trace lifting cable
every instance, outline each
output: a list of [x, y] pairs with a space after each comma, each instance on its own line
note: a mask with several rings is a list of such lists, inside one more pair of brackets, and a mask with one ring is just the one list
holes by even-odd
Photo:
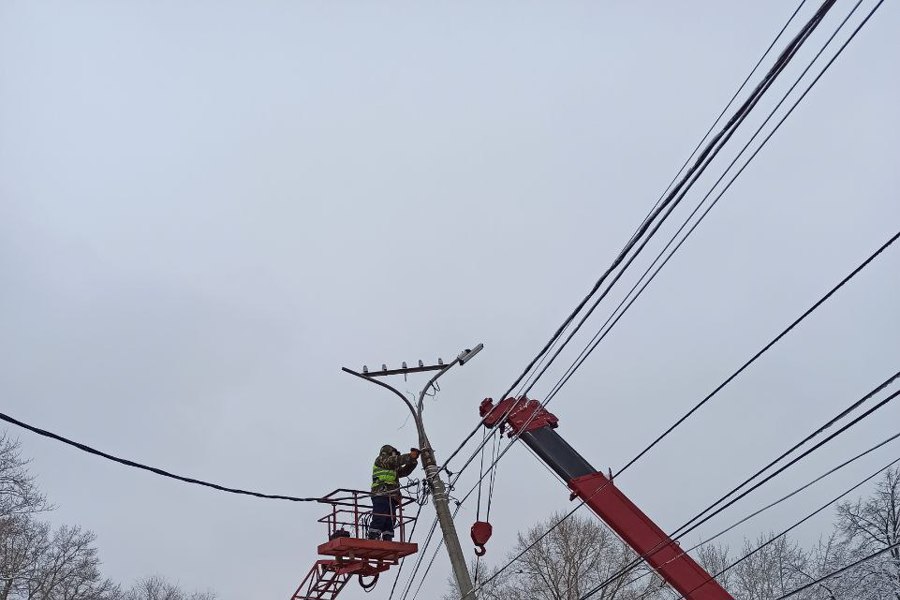
[[479, 479], [477, 485], [476, 517], [476, 521], [481, 521], [482, 493], [482, 486], [485, 475], [484, 469], [485, 457], [485, 446], [484, 441], [486, 440], [488, 433], [488, 428], [483, 428], [483, 441], [480, 453], [480, 466]]

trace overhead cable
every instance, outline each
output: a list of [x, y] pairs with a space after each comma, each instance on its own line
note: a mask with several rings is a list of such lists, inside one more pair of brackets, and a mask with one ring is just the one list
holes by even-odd
[[[712, 509], [754, 480], [761, 474], [807, 442], [830, 427], [840, 418], [850, 413], [852, 407], [841, 411], [837, 416], [818, 428], [811, 434], [756, 472], [679, 528], [669, 537], [673, 541], [677, 541], [714, 516], [720, 513], [747, 495], [824, 445], [878, 410], [894, 399], [900, 392], [897, 391], [820, 442], [727, 504], [717, 510], [699, 523], [694, 523]], [[544, 532], [528, 546], [511, 559], [481, 585], [485, 585], [516, 562], [561, 524], [570, 518], [574, 513], [585, 505], [590, 498], [580, 500], [578, 504]], [[619, 578], [629, 574], [646, 556], [639, 556], [618, 572], [609, 577], [580, 599], [581, 600], [604, 589]], [[899, 371], [864, 396], [849, 406], [856, 408], [879, 392], [884, 390], [886, 386], [900, 377]], [[592, 497], [604, 490], [607, 484], [594, 491]], [[882, 446], [895, 438], [891, 438], [876, 447]], [[648, 555], [658, 550], [658, 547], [651, 550]]]
[[[702, 511], [676, 530], [670, 537], [674, 542], [692, 531], [734, 504], [830, 441], [886, 405], [900, 395], [900, 390], [887, 397], [840, 429], [790, 461], [785, 465], [781, 467], [709, 514], [702, 516], [712, 508], [718, 505], [732, 493], [727, 494]], [[657, 546], [637, 558], [628, 565], [581, 597], [579, 600], [584, 600], [604, 589], [618, 578], [625, 575], [636, 567], [649, 556], [658, 550], [662, 546]], [[739, 488], [753, 479], [749, 479], [735, 489]]]
[[[708, 544], [753, 518], [788, 500], [829, 476], [900, 437], [900, 432], [845, 461], [789, 493], [742, 518], [716, 534], [707, 538], [668, 560], [665, 564], [669, 564], [680, 557]], [[900, 459], [896, 459], [845, 491], [840, 495], [822, 506], [761, 546], [712, 576], [708, 581], [717, 578], [721, 575], [766, 546], [786, 534], [853, 491], [857, 489], [881, 473], [892, 467], [900, 461]], [[628, 581], [626, 585], [633, 583], [647, 576], [650, 572], [646, 572]], [[704, 582], [691, 591], [703, 586], [706, 582]]]
[[[551, 347], [601, 287], [611, 273], [623, 262], [630, 251], [646, 233], [646, 237], [607, 289], [599, 296], [547, 362], [526, 390], [526, 395], [568, 344], [614, 285], [676, 207], [765, 94], [834, 4], [835, 0], [826, 0], [813, 16], [782, 52], [761, 81], [720, 131], [712, 138], [691, 167], [684, 174], [678, 184], [671, 189], [663, 202], [659, 203], [649, 219], [645, 221], [589, 292], [575, 308], [536, 357], [527, 365], [526, 369], [501, 397], [506, 397], [531, 370], [538, 361]], [[479, 426], [476, 426], [444, 463], [444, 469], [449, 463], [477, 432]], [[462, 472], [477, 456], [484, 444], [483, 442], [457, 472]], [[508, 412], [499, 419], [502, 424], [509, 417]], [[654, 223], [662, 211], [666, 211], [660, 220]]]
[[[766, 136], [750, 156], [677, 243], [678, 237], [690, 223], [732, 168], [752, 144], [831, 43], [863, 1], [859, 0], [780, 100], [690, 214], [685, 219], [666, 245], [662, 249], [603, 324], [547, 395], [544, 404], [548, 403], [561, 389], [582, 365], [651, 283], [731, 187], [736, 180], [744, 171], [780, 128], [827, 69], [828, 65], [821, 71], [816, 79], [797, 100]], [[675, 244], [671, 252], [665, 253]], [[665, 254], [665, 259], [660, 262]]]
[[126, 466], [150, 472], [170, 479], [214, 489], [218, 491], [264, 499], [281, 500], [296, 502], [320, 502], [323, 498], [317, 497], [299, 497], [287, 495], [264, 493], [229, 487], [214, 483], [171, 473], [162, 469], [143, 464], [98, 450], [87, 445], [26, 423], [0, 412], [0, 420], [25, 429], [42, 436], [61, 442], [90, 454], [95, 455]]
[[[729, 376], [691, 409], [687, 414], [683, 416], [661, 436], [654, 442], [633, 458], [614, 475], [617, 477], [649, 451], [652, 447], [687, 419], [703, 405], [708, 402], [793, 329], [827, 301], [838, 291], [868, 266], [900, 237], [900, 231], [898, 231], [810, 307]], [[511, 449], [512, 443], [518, 438], [517, 434], [508, 445], [502, 450], [493, 464], [488, 467], [488, 472]], [[471, 495], [478, 483], [463, 496], [463, 501]], [[887, 383], [894, 381], [892, 377]], [[535, 412], [529, 419], [534, 418]]]
[[805, 590], [820, 584], [820, 583], [870, 561], [896, 548], [900, 547], [900, 542], [897, 542], [872, 553], [867, 556], [818, 578], [809, 583], [799, 587], [775, 599], [776, 600], [784, 600], [793, 596]]
[[[743, 562], [774, 542], [782, 538], [795, 529], [812, 518], [825, 510], [843, 498], [900, 462], [900, 458], [893, 460], [888, 464], [855, 484], [851, 487], [817, 508], [776, 535], [772, 537], [752, 550], [714, 574], [700, 585], [691, 590], [688, 594], [692, 593], [707, 583], [719, 577], [739, 564]], [[684, 595], [680, 595], [673, 600], [680, 600], [684, 598]], [[708, 541], [702, 543], [705, 545]]]
[[[752, 358], [728, 380], [693, 407], [617, 472], [621, 474], [655, 446], [707, 402], [723, 387], [729, 383], [731, 379], [737, 376], [770, 347], [776, 343], [812, 312], [827, 300], [853, 277], [900, 237], [899, 231], [871, 256], [815, 304], [790, 325], [784, 331]], [[835, 55], [806, 90], [800, 100], [805, 96], [852, 40], [880, 6], [883, 0], [881, 0], [870, 12], [839, 49]]]
[[[756, 156], [824, 74], [860, 28], [850, 37], [811, 83], [749, 158], [709, 206], [667, 257], [659, 266], [637, 294], [629, 302], [628, 298], [658, 260], [697, 211], [718, 183], [724, 178], [725, 174], [721, 176], [707, 195], [689, 216], [667, 245], [617, 307], [572, 365], [552, 389], [542, 403], [542, 407], [546, 407], [564, 385], [595, 349], [619, 320], [686, 240], [734, 182], [744, 171], [749, 164]], [[753, 136], [740, 152], [738, 156], [744, 152], [768, 122], [795, 87], [816, 61], [861, 3], [857, 3], [829, 39], [825, 43], [794, 84], [783, 97]], [[724, 388], [732, 379], [737, 377], [745, 369], [777, 342], [810, 313], [816, 309], [818, 304], [811, 308], [777, 338], [771, 342], [769, 347], [764, 348], [729, 379], [719, 387]], [[647, 448], [642, 452], [645, 453], [675, 429], [687, 418], [721, 390], [716, 388], [708, 397], [703, 400], [687, 415], [665, 432]], [[643, 454], [636, 456], [618, 472], [616, 477], [644, 455]], [[513, 436], [506, 448], [500, 453], [501, 457], [513, 444], [519, 436]], [[627, 300], [628, 303], [622, 311], [615, 315]], [[841, 282], [831, 293], [840, 288], [845, 282]], [[488, 468], [488, 472], [495, 465], [497, 461], [494, 461]], [[728, 166], [728, 170], [734, 165], [735, 160]], [[856, 273], [851, 273], [847, 278], [852, 278]], [[820, 304], [829, 298], [820, 299]], [[890, 245], [891, 241], [886, 245]]]

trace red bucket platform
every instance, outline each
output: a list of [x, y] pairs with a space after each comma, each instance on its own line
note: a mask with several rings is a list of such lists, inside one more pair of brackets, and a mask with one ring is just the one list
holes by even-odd
[[[399, 560], [418, 551], [418, 545], [407, 541], [407, 527], [415, 521], [415, 517], [405, 515], [405, 509], [415, 501], [404, 495], [397, 509], [397, 521], [395, 527], [395, 541], [367, 540], [366, 536], [372, 513], [370, 493], [356, 490], [339, 489], [322, 498], [321, 503], [330, 505], [330, 511], [317, 521], [327, 526], [327, 541], [319, 545], [317, 549], [319, 555], [330, 557], [316, 562], [293, 594], [290, 600], [334, 600], [354, 575], [358, 577], [360, 584], [366, 589], [373, 587], [379, 574], [398, 564]], [[367, 583], [365, 578], [372, 578]]]

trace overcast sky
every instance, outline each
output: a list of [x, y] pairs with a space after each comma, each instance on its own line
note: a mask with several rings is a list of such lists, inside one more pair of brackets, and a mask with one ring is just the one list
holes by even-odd
[[[401, 404], [384, 391], [341, 373], [340, 367], [446, 359], [480, 341], [486, 349], [475, 361], [448, 374], [425, 416], [440, 460], [474, 427], [481, 398], [502, 393], [612, 260], [796, 5], [792, 2], [323, 3], [319, 2], [2, 2], [0, 12], [0, 403], [3, 412], [114, 453], [174, 471], [239, 487], [304, 496], [368, 484], [373, 456], [384, 442], [406, 449], [417, 441]], [[618, 468], [900, 228], [899, 3], [888, 1], [609, 337], [549, 406], [560, 418], [560, 433], [599, 469]], [[892, 248], [618, 482], [663, 528], [671, 530], [899, 367], [900, 247]], [[224, 600], [287, 598], [316, 559], [320, 507], [232, 496], [135, 471], [13, 429], [56, 510], [51, 520], [95, 530], [106, 575], [125, 583], [158, 572], [190, 588], [215, 588]], [[513, 448], [499, 469], [488, 558], [500, 562], [519, 530], [570, 506], [567, 493], [523, 448]], [[701, 530], [709, 533], [900, 428], [900, 411], [893, 405]], [[782, 527], [900, 453], [895, 443], [734, 534], [728, 541]], [[760, 116], [853, 4], [842, 0], [760, 108]], [[436, 598], [450, 569], [442, 553], [421, 597]], [[464, 539], [476, 513], [469, 502], [458, 517]], [[817, 538], [826, 518], [799, 532], [805, 542]], [[541, 399], [556, 379], [552, 372], [533, 391]], [[680, 220], [701, 196], [693, 193], [676, 215]], [[355, 583], [341, 598], [363, 598]], [[570, 362], [585, 337], [560, 359]]]

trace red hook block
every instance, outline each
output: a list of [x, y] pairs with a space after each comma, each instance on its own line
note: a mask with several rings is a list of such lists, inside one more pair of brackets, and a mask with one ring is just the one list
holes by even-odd
[[489, 540], [492, 534], [492, 527], [490, 523], [482, 521], [476, 521], [471, 528], [471, 537], [476, 548], [475, 552], [477, 556], [483, 556], [486, 552], [484, 546]]

